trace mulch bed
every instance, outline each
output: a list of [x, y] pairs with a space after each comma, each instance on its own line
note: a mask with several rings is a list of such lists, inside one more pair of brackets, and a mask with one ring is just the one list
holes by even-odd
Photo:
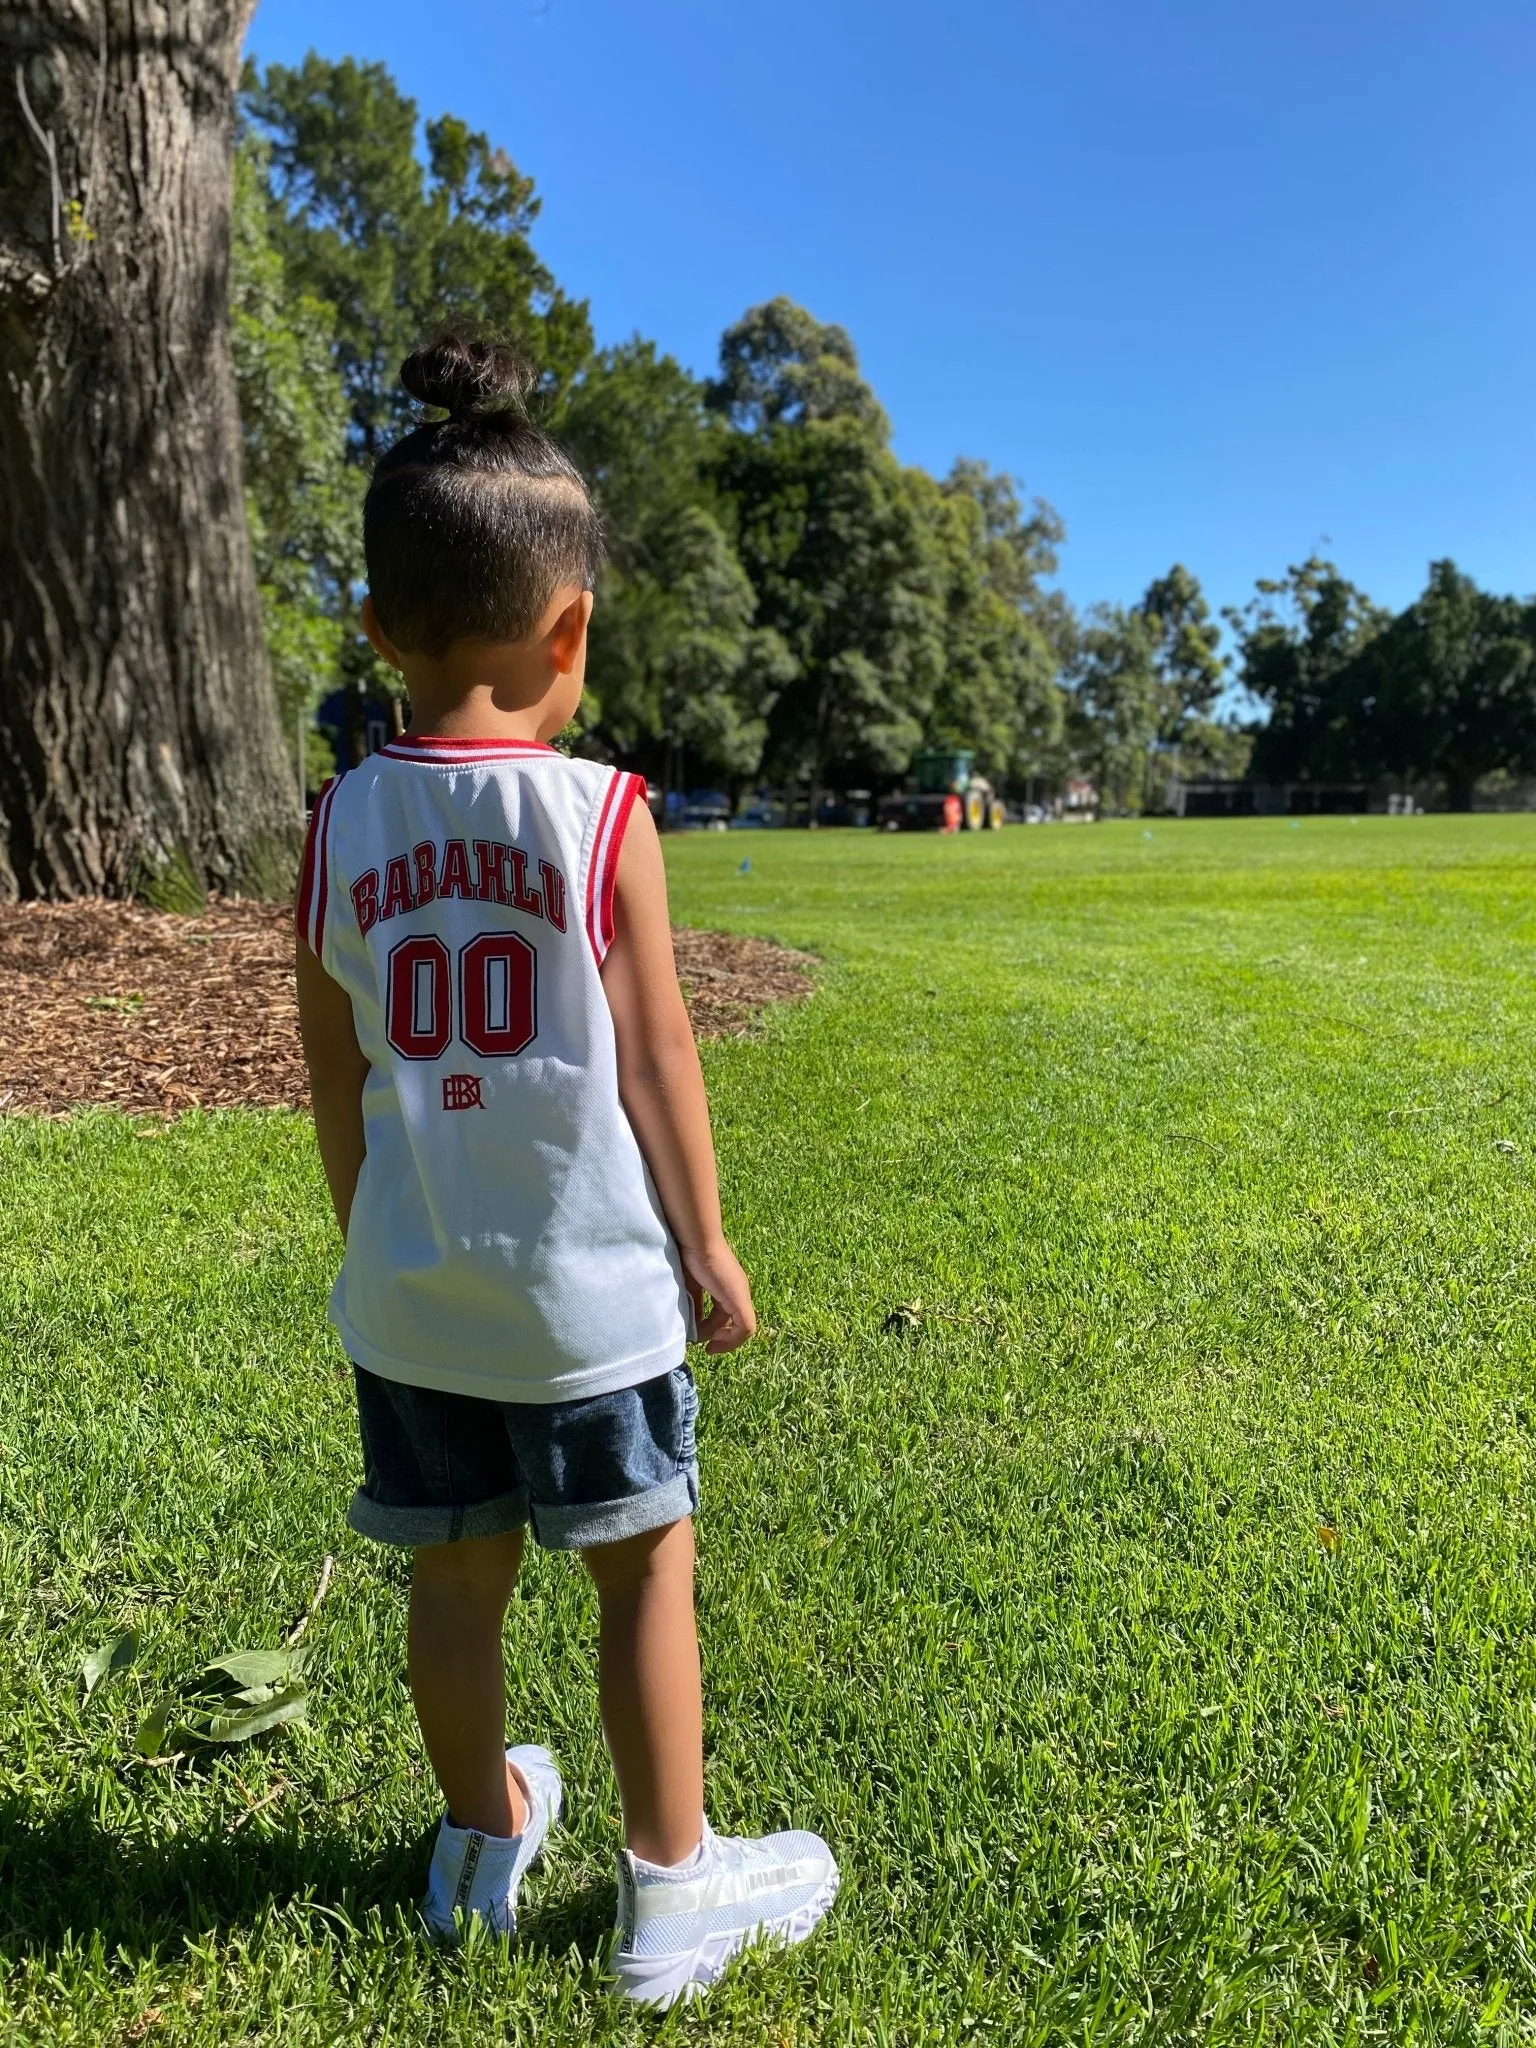
[[[291, 908], [231, 899], [196, 917], [175, 916], [113, 901], [0, 906], [0, 1112], [60, 1113], [84, 1105], [170, 1115], [192, 1108], [308, 1106], [307, 1080], [297, 1034]], [[697, 1037], [745, 1036], [762, 1005], [808, 996], [810, 958], [759, 939], [677, 929], [673, 944]]]

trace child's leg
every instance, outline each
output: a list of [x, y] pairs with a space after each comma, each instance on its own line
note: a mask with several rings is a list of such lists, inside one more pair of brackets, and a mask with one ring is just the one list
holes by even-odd
[[455, 1825], [502, 1838], [520, 1834], [526, 1819], [526, 1802], [505, 1760], [505, 1687], [502, 1642], [503, 1621], [522, 1557], [523, 1530], [492, 1536], [415, 1549], [409, 1625], [409, 1675], [414, 1704], [431, 1764]]
[[701, 1842], [703, 1819], [702, 1709], [700, 1667], [693, 1602], [694, 1540], [691, 1520], [685, 1518], [661, 1529], [583, 1551], [584, 1560], [597, 1586], [600, 1608], [599, 1693], [604, 1728], [619, 1785], [629, 1847], [644, 1860], [668, 1866], [688, 1858]]

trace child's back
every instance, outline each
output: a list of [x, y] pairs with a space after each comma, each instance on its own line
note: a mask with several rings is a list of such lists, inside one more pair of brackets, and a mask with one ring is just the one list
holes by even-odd
[[367, 1143], [331, 1313], [352, 1360], [385, 1377], [499, 1400], [562, 1401], [635, 1384], [682, 1362], [688, 1302], [676, 1249], [617, 1090], [615, 1028], [599, 971], [613, 937], [616, 870], [640, 779], [527, 741], [418, 739], [403, 737], [327, 788], [320, 799], [299, 912], [306, 939], [329, 975], [348, 993], [368, 1074], [362, 1100]]

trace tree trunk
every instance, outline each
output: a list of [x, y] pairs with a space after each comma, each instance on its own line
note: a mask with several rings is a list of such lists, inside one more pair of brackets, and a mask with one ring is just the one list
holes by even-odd
[[658, 832], [670, 831], [671, 823], [669, 802], [673, 775], [673, 743], [669, 735], [663, 743], [660, 814], [657, 821]]
[[270, 892], [290, 879], [297, 827], [293, 787], [267, 668], [243, 502], [240, 433], [229, 345], [228, 274], [234, 91], [240, 44], [254, 0], [0, 0], [0, 642], [0, 897], [122, 894], [168, 874], [198, 886]]
[[818, 697], [812, 756], [809, 774], [807, 830], [819, 830], [819, 807], [822, 795], [824, 776], [831, 749], [832, 691], [823, 671], [824, 678]]

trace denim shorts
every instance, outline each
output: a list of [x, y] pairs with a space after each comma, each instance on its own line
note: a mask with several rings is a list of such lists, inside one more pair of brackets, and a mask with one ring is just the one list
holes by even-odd
[[692, 1373], [686, 1365], [633, 1387], [557, 1404], [503, 1403], [388, 1380], [354, 1365], [365, 1477], [349, 1508], [348, 1521], [358, 1534], [412, 1548], [504, 1534], [531, 1521], [536, 1540], [547, 1549], [578, 1549], [609, 1543], [669, 1525], [695, 1512], [699, 1498], [695, 1435], [697, 1396]]

